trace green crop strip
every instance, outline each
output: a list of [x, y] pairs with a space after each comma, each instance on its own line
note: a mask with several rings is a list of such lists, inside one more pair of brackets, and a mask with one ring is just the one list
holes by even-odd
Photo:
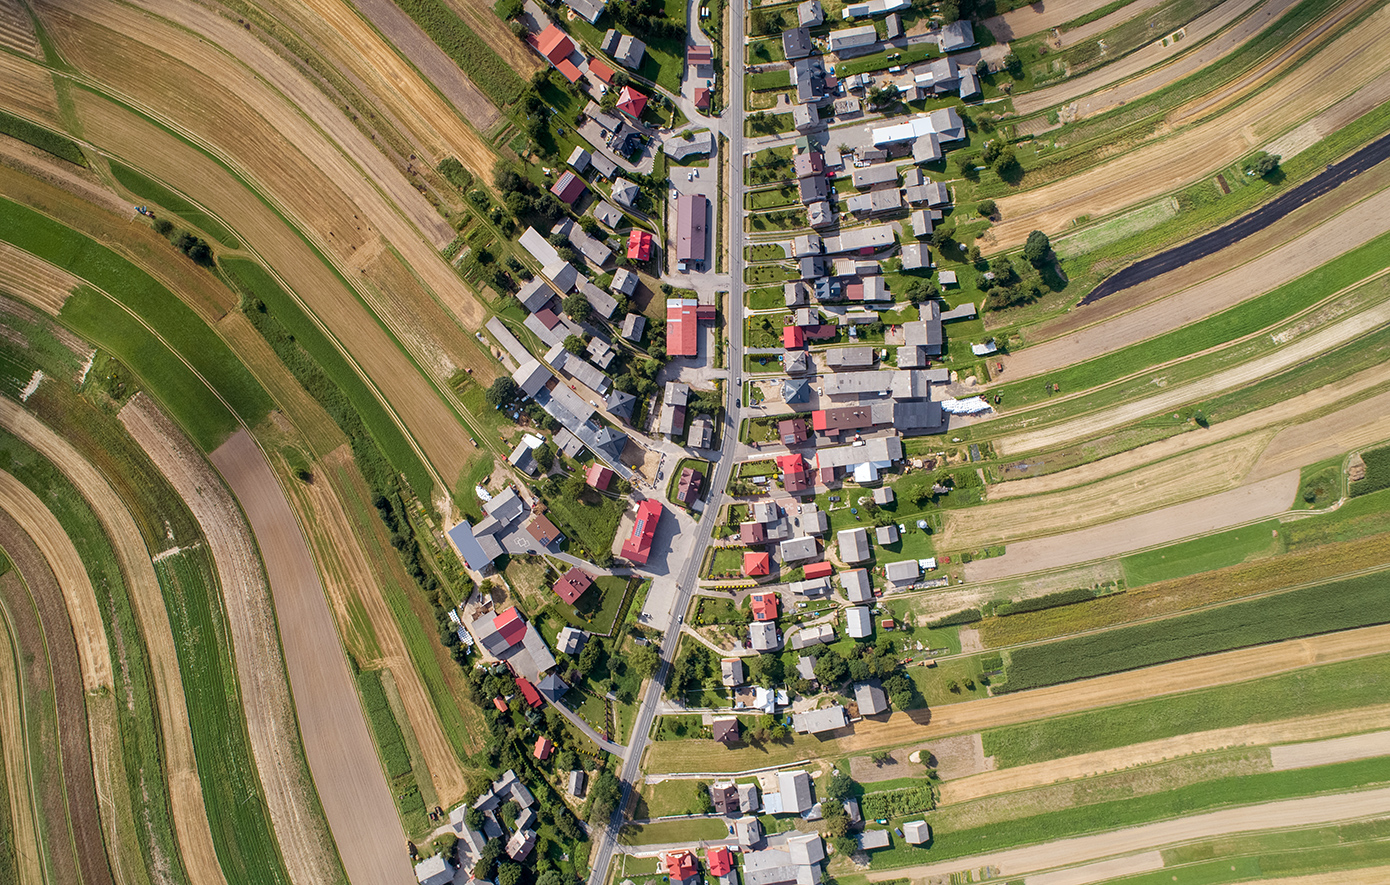
[[72, 140], [51, 130], [35, 124], [25, 119], [0, 110], [0, 133], [15, 138], [68, 162], [86, 168], [88, 163], [79, 146]]
[[240, 244], [234, 235], [218, 220], [190, 202], [186, 198], [140, 172], [115, 160], [108, 160], [113, 175], [121, 185], [142, 199], [148, 200], [179, 216], [188, 223], [197, 227], [229, 248], [239, 248]]
[[382, 684], [382, 673], [378, 670], [356, 670], [356, 682], [399, 813], [407, 832], [412, 835], [428, 832], [430, 824], [404, 739], [396, 719], [391, 709]]
[[455, 61], [474, 84], [485, 93], [501, 108], [518, 102], [525, 87], [524, 81], [460, 17], [439, 0], [396, 0], [397, 5], [413, 19], [447, 55]]

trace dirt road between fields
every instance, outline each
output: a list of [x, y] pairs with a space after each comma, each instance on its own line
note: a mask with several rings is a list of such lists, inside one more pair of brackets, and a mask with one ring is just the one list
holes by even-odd
[[373, 568], [344, 505], [345, 491], [338, 488], [340, 471], [355, 471], [349, 447], [345, 443], [340, 449], [323, 457], [314, 483], [292, 488], [292, 498], [303, 524], [310, 526], [307, 535], [321, 568], [324, 587], [339, 624], [351, 623], [354, 610], [364, 611], [379, 648], [380, 660], [360, 659], [362, 668], [381, 665], [390, 669], [407, 715], [407, 725], [416, 738], [440, 803], [446, 806], [463, 798], [467, 790], [464, 774], [454, 751], [439, 722], [438, 715], [407, 650], [398, 622], [386, 603], [381, 580]]
[[1293, 799], [1233, 808], [1099, 834], [1068, 839], [943, 862], [889, 870], [870, 870], [867, 875], [870, 881], [952, 874], [991, 865], [1003, 876], [1013, 877], [1187, 841], [1206, 840], [1217, 836], [1262, 830], [1298, 828], [1390, 813], [1390, 787], [1362, 791]]
[[[1293, 746], [1322, 747], [1326, 738], [1383, 726], [1390, 718], [1390, 704], [1322, 715], [1198, 732], [1043, 762], [984, 772], [970, 777], [943, 783], [940, 788], [940, 804], [945, 805], [966, 802], [992, 795], [1034, 788], [1062, 781], [1091, 777], [1143, 765], [1150, 765], [1193, 754], [1210, 752], [1235, 747], [1268, 745], [1283, 741], [1317, 741], [1313, 744]], [[1310, 757], [1320, 758], [1317, 753], [1309, 753]]]
[[1068, 869], [1030, 875], [1024, 881], [1023, 885], [1087, 885], [1163, 869], [1164, 860], [1161, 852], [1154, 850], [1092, 863]]
[[353, 684], [312, 555], [283, 491], [253, 438], [241, 429], [210, 456], [245, 510], [265, 565], [271, 588], [305, 751], [323, 807], [349, 879], [355, 884], [405, 882], [411, 871], [403, 850], [404, 834]]
[[988, 581], [1110, 557], [1219, 530], [1282, 513], [1292, 504], [1300, 479], [1300, 471], [1294, 470], [1284, 474], [1209, 496], [1082, 530], [1010, 543], [1002, 556], [974, 561], [966, 565], [965, 576], [968, 582]]
[[299, 760], [295, 709], [285, 674], [275, 613], [257, 549], [236, 502], [213, 469], [176, 426], [143, 394], [137, 394], [117, 415], [124, 426], [182, 498], [202, 529], [216, 568], [231, 634], [242, 703], [253, 755], [276, 836], [287, 869], [295, 885], [315, 885], [335, 878], [334, 846], [315, 807], [313, 785]]
[[171, 810], [184, 868], [194, 885], [217, 885], [225, 882], [213, 845], [196, 760], [176, 649], [160, 585], [138, 527], [116, 492], [94, 467], [53, 430], [11, 400], [0, 397], [0, 425], [47, 458], [75, 485], [103, 526], [118, 563], [136, 613], [152, 676], [151, 685], [156, 696]]
[[[991, 501], [1044, 493], [1096, 481], [1249, 432], [1299, 421], [1299, 426], [1285, 429], [1276, 435], [1244, 480], [1250, 483], [1355, 447], [1361, 443], [1342, 444], [1341, 430], [1359, 429], [1378, 421], [1384, 413], [1360, 408], [1360, 398], [1367, 391], [1390, 382], [1390, 364], [1383, 363], [1346, 378], [1253, 412], [1211, 426], [1198, 433], [1185, 433], [1056, 473], [989, 485], [986, 498]], [[1339, 402], [1358, 404], [1306, 424], [1306, 414]], [[1368, 403], [1378, 409], [1383, 408], [1379, 394]], [[1368, 434], [1358, 434], [1357, 440]]]
[[[1163, 275], [1153, 282], [1166, 284], [1172, 295], [1150, 301], [1128, 312], [1097, 322], [1004, 356], [1004, 377], [1012, 381], [1049, 372], [1134, 345], [1151, 338], [1180, 329], [1270, 291], [1293, 280], [1390, 230], [1390, 162], [1357, 178], [1373, 175], [1384, 189], [1295, 239], [1274, 245], [1273, 251], [1256, 258], [1253, 252], [1257, 245], [1246, 240], [1217, 254], [1229, 269], [1233, 261], [1250, 261], [1178, 291], [1172, 287], [1193, 276], [1186, 268]], [[1072, 314], [1086, 315], [1092, 305], [1075, 309]], [[1347, 197], [1340, 188], [1329, 197]], [[1093, 307], [1104, 311], [1106, 300]]]
[[1368, 398], [1312, 422], [1284, 429], [1274, 438], [1251, 470], [1250, 479], [1256, 480], [1290, 469], [1307, 465], [1390, 438], [1390, 392]]
[[[1371, 733], [1271, 748], [1271, 760], [1275, 770], [1286, 770], [1332, 764], [1390, 755], [1390, 731], [1383, 730]], [[1388, 719], [1382, 718], [1378, 724], [1384, 724]]]
[[1102, 217], [1154, 198], [1209, 175], [1352, 93], [1390, 69], [1390, 54], [1377, 53], [1390, 37], [1390, 7], [1375, 13], [1290, 72], [1268, 84], [1250, 84], [1250, 98], [1214, 119], [1186, 128], [1165, 139], [1128, 152], [1083, 174], [996, 201], [1003, 220], [993, 230], [999, 249], [1020, 245], [1032, 229], [1059, 232], [1079, 216]]
[[943, 549], [971, 549], [1085, 527], [1110, 523], [1123, 517], [1226, 490], [1239, 484], [1277, 432], [1269, 428], [1232, 439], [1163, 462], [1142, 466], [1128, 472], [1059, 492], [985, 503], [960, 512], [948, 511], [936, 543]]
[[1271, 353], [1191, 383], [1169, 388], [1151, 397], [1117, 405], [1104, 411], [1069, 420], [1034, 431], [1027, 431], [995, 440], [996, 451], [1011, 456], [1031, 451], [1041, 450], [1093, 437], [1153, 414], [1169, 411], [1194, 400], [1209, 398], [1221, 392], [1238, 388], [1275, 374], [1348, 342], [1390, 321], [1390, 304], [1382, 303], [1338, 322], [1294, 339], [1291, 343]]
[[[1005, 42], [1042, 31], [1058, 28], [1065, 23], [1089, 14], [1107, 5], [1103, 0], [1040, 0], [1034, 3], [985, 20], [982, 25], [988, 28], [998, 41]], [[1140, 0], [1141, 8], [1158, 4], [1152, 0]]]
[[[112, 687], [110, 660], [99, 610], [86, 570], [61, 525], [38, 497], [11, 474], [0, 471], [0, 543], [27, 586], [27, 597], [7, 602], [29, 670], [47, 670], [42, 682], [51, 688], [51, 700], [56, 706], [56, 738], [51, 731], [39, 732], [55, 743], [60, 759], [52, 759], [52, 748], [36, 754], [44, 759], [39, 772], [32, 773], [42, 797], [44, 826], [50, 834], [71, 828], [72, 840], [49, 837], [44, 841], [56, 863], [50, 869], [50, 881], [81, 881], [86, 885], [114, 885], [104, 845], [85, 705], [86, 692], [110, 692]], [[25, 601], [30, 603], [27, 614], [15, 611]], [[101, 662], [89, 660], [89, 655], [102, 654]], [[100, 632], [99, 645], [89, 634]]]
[[[1087, 96], [1077, 102], [1077, 120], [1123, 104], [1161, 88], [1209, 65], [1252, 37], [1297, 4], [1298, 0], [1227, 0], [1183, 27], [1183, 39], [1167, 42], [1157, 39], [1112, 62], [1055, 85], [1024, 93], [1015, 98], [1014, 107], [1021, 117], [1081, 96]], [[1137, 75], [1159, 65], [1164, 65], [1142, 76]]]

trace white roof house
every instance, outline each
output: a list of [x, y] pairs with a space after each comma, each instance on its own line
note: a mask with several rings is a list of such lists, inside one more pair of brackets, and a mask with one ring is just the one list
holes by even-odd
[[875, 715], [888, 709], [886, 696], [878, 682], [873, 681], [854, 684], [854, 697], [861, 716]]
[[798, 733], [809, 734], [816, 734], [841, 728], [848, 724], [848, 718], [844, 707], [837, 705], [824, 709], [794, 714], [794, 727]]
[[826, 857], [821, 836], [817, 833], [807, 833], [788, 837], [786, 844], [793, 863], [799, 865], [820, 864]]
[[929, 825], [923, 820], [905, 822], [902, 826], [904, 837], [910, 844], [923, 844], [931, 839], [931, 830]]
[[872, 586], [867, 569], [861, 568], [839, 573], [839, 579], [848, 600], [853, 603], [869, 602], [873, 599]]
[[846, 563], [853, 564], [868, 561], [871, 555], [867, 532], [863, 526], [858, 528], [841, 530], [837, 535], [840, 559]]
[[750, 644], [753, 649], [760, 652], [771, 651], [775, 650], [779, 644], [775, 622], [755, 622], [750, 625]]
[[779, 772], [778, 777], [779, 790], [783, 812], [799, 814], [810, 809], [813, 803], [810, 774], [805, 770]]
[[448, 861], [439, 855], [434, 855], [421, 861], [415, 865], [414, 872], [420, 885], [447, 885], [453, 881], [455, 871]]
[[854, 606], [846, 609], [846, 631], [849, 636], [856, 639], [869, 637], [873, 634], [872, 618], [869, 609], [865, 606]]
[[885, 577], [891, 583], [897, 585], [914, 583], [921, 574], [918, 560], [904, 560], [899, 562], [889, 563], [885, 568]]

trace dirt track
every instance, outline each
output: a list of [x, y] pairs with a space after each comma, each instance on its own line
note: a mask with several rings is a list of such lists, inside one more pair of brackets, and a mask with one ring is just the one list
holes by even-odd
[[403, 848], [404, 834], [338, 640], [338, 633], [323, 593], [315, 563], [281, 487], [251, 435], [241, 429], [210, 456], [246, 512], [267, 570], [306, 756], [345, 869], [352, 884], [409, 882], [410, 868]]
[[[48, 834], [71, 825], [72, 843], [47, 836], [48, 851], [57, 859], [50, 881], [76, 881], [79, 872], [84, 885], [114, 885], [104, 846], [85, 707], [86, 691], [111, 691], [110, 661], [101, 620], [88, 577], [61, 525], [38, 497], [9, 473], [0, 471], [0, 543], [23, 578], [32, 602], [27, 614], [31, 627], [18, 630], [25, 658], [36, 669], [46, 669], [51, 676], [51, 700], [56, 706], [56, 735], [43, 729], [40, 738], [53, 746], [36, 754], [45, 758], [45, 772], [38, 774]], [[91, 617], [102, 642], [96, 646], [87, 635], [92, 629], [74, 619]], [[17, 626], [26, 615], [15, 611], [24, 600], [11, 600], [7, 606]], [[85, 657], [96, 652], [103, 654], [104, 668]], [[88, 682], [90, 675], [104, 673], [104, 681]], [[55, 746], [60, 759], [51, 758]]]
[[[1331, 764], [1390, 755], [1390, 732], [1384, 730], [1366, 734], [1271, 748], [1271, 759], [1275, 770], [1285, 770]], [[1376, 724], [1383, 725], [1387, 720], [1383, 718]]]
[[1109, 832], [937, 863], [889, 870], [871, 871], [867, 874], [870, 881], [949, 874], [987, 866], [997, 867], [1000, 875], [1011, 877], [1044, 870], [1080, 864], [1115, 855], [1149, 849], [1173, 843], [1208, 839], [1233, 833], [1301, 827], [1390, 813], [1390, 787], [1370, 790], [1287, 800], [1233, 808]]
[[297, 758], [298, 733], [293, 702], [286, 679], [275, 615], [257, 551], [237, 504], [210, 466], [175, 425], [144, 394], [138, 394], [118, 413], [121, 422], [183, 499], [201, 527], [216, 568], [232, 637], [242, 705], [254, 758], [279, 847], [292, 880], [297, 885], [316, 885], [336, 878], [332, 840], [322, 827], [312, 793], [313, 787]]
[[1298, 487], [1300, 473], [1295, 471], [1206, 497], [1087, 529], [1010, 543], [1003, 556], [974, 561], [966, 565], [966, 580], [971, 582], [995, 580], [1117, 555], [1231, 527], [1242, 523], [1275, 515], [1289, 509]]
[[1226, 490], [1240, 483], [1276, 432], [1264, 430], [1231, 439], [1165, 462], [1139, 467], [1126, 473], [1058, 492], [986, 503], [959, 512], [949, 510], [936, 543], [944, 549], [970, 549], [1107, 523], [1134, 514]]
[[1080, 175], [996, 201], [1003, 220], [993, 229], [999, 249], [1020, 245], [1033, 228], [1057, 233], [1080, 215], [1098, 217], [1121, 211], [1209, 175], [1351, 93], [1390, 68], [1390, 54], [1376, 52], [1390, 37], [1390, 8], [1382, 9], [1284, 76], [1259, 88], [1243, 103], [1213, 119], [1181, 130], [1168, 138], [1130, 152]]
[[1271, 353], [1191, 383], [1169, 388], [1154, 396], [1118, 405], [1105, 411], [1080, 417], [1034, 431], [1027, 431], [999, 439], [995, 443], [996, 450], [1009, 456], [1053, 447], [1096, 436], [1153, 414], [1169, 411], [1194, 400], [1207, 398], [1224, 391], [1241, 387], [1277, 373], [1345, 343], [1390, 321], [1390, 304], [1380, 303], [1364, 311], [1295, 339], [1289, 344]]
[[157, 700], [171, 809], [184, 867], [193, 885], [214, 885], [225, 882], [212, 841], [196, 761], [177, 656], [162, 592], [139, 530], [120, 498], [95, 468], [55, 432], [8, 398], [0, 398], [0, 425], [46, 457], [76, 486], [103, 526], [116, 557], [140, 625], [152, 677], [151, 684]]
[[[1390, 189], [1383, 190], [1294, 239], [1275, 246], [1272, 252], [1255, 258], [1256, 245], [1244, 240], [1215, 255], [1227, 266], [1247, 258], [1249, 262], [1176, 291], [1194, 273], [1185, 267], [1154, 280], [1172, 294], [1066, 335], [1030, 346], [1002, 358], [1005, 377], [1012, 381], [1052, 371], [1130, 346], [1198, 321], [1274, 289], [1390, 230]], [[1390, 186], [1390, 164], [1384, 164], [1368, 174], [1383, 186]], [[1086, 314], [1092, 306], [1074, 309], [1074, 314]], [[1346, 198], [1340, 189], [1329, 196]], [[1093, 306], [1103, 310], [1106, 301]]]
[[993, 771], [943, 783], [940, 788], [942, 805], [971, 801], [986, 796], [1043, 786], [1061, 781], [1094, 776], [1137, 766], [1153, 764], [1182, 756], [1241, 746], [1259, 746], [1283, 741], [1318, 740], [1381, 726], [1390, 719], [1390, 704], [1323, 715], [1199, 732], [1112, 749]]

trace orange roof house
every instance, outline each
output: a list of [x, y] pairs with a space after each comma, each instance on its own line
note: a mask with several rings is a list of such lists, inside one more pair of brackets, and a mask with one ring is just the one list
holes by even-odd
[[833, 572], [833, 565], [829, 562], [824, 561], [807, 564], [803, 569], [806, 579], [813, 579], [832, 576]]
[[672, 298], [667, 300], [667, 352], [669, 356], [698, 356], [699, 326], [698, 304], [695, 298]]
[[616, 108], [634, 119], [639, 119], [648, 101], [648, 97], [636, 90], [630, 85], [623, 87], [619, 94]]
[[526, 628], [526, 623], [517, 608], [513, 606], [495, 617], [493, 626], [507, 644], [504, 648], [508, 648], [521, 641], [525, 634]]
[[537, 741], [535, 745], [533, 755], [538, 760], [544, 761], [554, 752], [554, 744], [546, 737], [542, 736]]
[[531, 682], [523, 677], [517, 676], [516, 683], [526, 702], [531, 708], [538, 708], [543, 705], [543, 700], [539, 692]]
[[630, 231], [627, 253], [628, 260], [646, 261], [650, 259], [653, 240], [653, 236], [650, 232], [635, 230]]
[[662, 857], [668, 876], [674, 880], [682, 880], [698, 876], [698, 868], [694, 853], [687, 851], [668, 853]]
[[611, 483], [614, 475], [611, 468], [594, 461], [586, 470], [585, 481], [587, 485], [601, 491], [606, 490]]
[[755, 552], [751, 551], [745, 553], [743, 559], [743, 571], [746, 576], [765, 576], [770, 574], [770, 554], [766, 552]]
[[782, 337], [783, 347], [788, 350], [795, 349], [799, 349], [805, 347], [805, 333], [802, 327], [794, 325], [785, 325], [782, 330]]
[[660, 504], [654, 499], [643, 500], [639, 505], [631, 536], [622, 545], [621, 556], [635, 563], [645, 565], [649, 558], [657, 527], [664, 511]]
[[759, 593], [751, 595], [750, 599], [753, 616], [756, 621], [775, 621], [778, 615], [779, 601], [776, 593]]
[[799, 453], [789, 453], [776, 458], [776, 464], [781, 471], [784, 489], [789, 492], [802, 491], [809, 487], [809, 480], [805, 460]]
[[577, 66], [567, 59], [563, 59], [554, 65], [570, 83], [577, 83], [582, 77], [582, 73]]
[[554, 592], [565, 602], [571, 605], [593, 586], [593, 578], [577, 567], [573, 567], [552, 585]]
[[615, 72], [613, 68], [605, 62], [598, 58], [593, 58], [589, 60], [588, 69], [590, 73], [606, 84], [610, 84]]
[[709, 88], [702, 87], [695, 89], [694, 102], [697, 109], [704, 110], [708, 109], [711, 98], [711, 91]]
[[728, 847], [720, 846], [708, 848], [706, 857], [708, 870], [711, 875], [718, 877], [722, 877], [728, 874], [733, 868], [733, 862], [732, 855]]
[[538, 35], [536, 39], [536, 47], [540, 53], [556, 66], [562, 61], [567, 59], [575, 50], [575, 45], [568, 35], [556, 25], [552, 24]]

